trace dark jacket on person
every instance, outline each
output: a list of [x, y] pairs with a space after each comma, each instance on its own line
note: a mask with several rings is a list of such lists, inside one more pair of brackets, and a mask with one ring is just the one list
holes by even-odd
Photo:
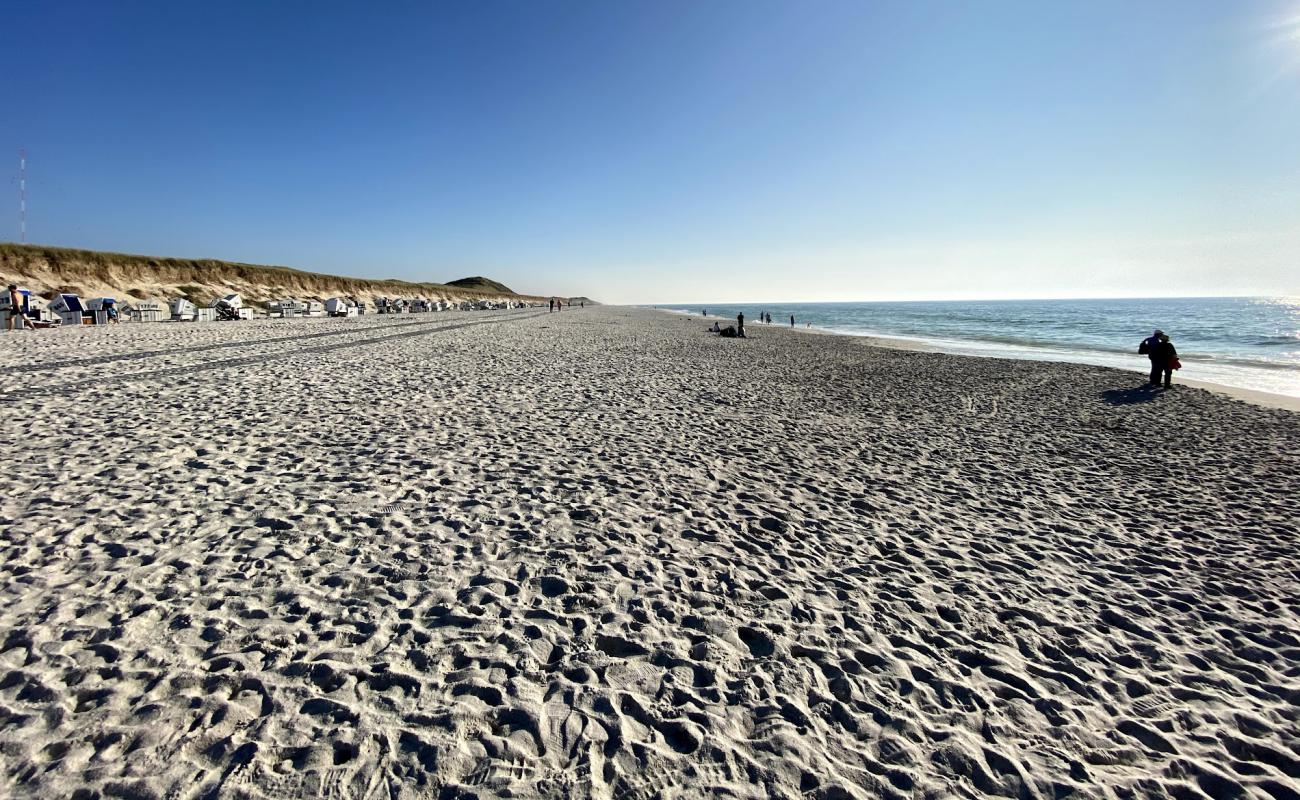
[[1177, 352], [1172, 342], [1164, 341], [1159, 341], [1150, 347], [1149, 357], [1153, 364], [1166, 368], [1177, 355]]

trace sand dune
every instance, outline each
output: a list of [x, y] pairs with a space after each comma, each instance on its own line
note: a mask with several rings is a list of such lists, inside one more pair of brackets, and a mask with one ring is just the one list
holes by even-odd
[[0, 481], [0, 795], [155, 798], [240, 797], [440, 798], [1300, 797], [1300, 512], [1300, 416], [1182, 387], [1162, 396], [1133, 390], [1139, 377], [1102, 368], [979, 359], [874, 348], [852, 339], [755, 326], [744, 342], [708, 336], [698, 320], [612, 307], [550, 314], [525, 311], [409, 317], [122, 326], [0, 336], [1, 402], [13, 448]]
[[48, 299], [58, 292], [70, 292], [88, 298], [107, 296], [126, 301], [153, 299], [166, 303], [180, 296], [205, 307], [215, 298], [238, 292], [246, 302], [262, 310], [264, 302], [286, 298], [325, 300], [336, 295], [362, 300], [373, 307], [379, 297], [440, 299], [453, 301], [500, 300], [506, 297], [542, 302], [548, 298], [519, 295], [503, 284], [480, 276], [459, 279], [446, 284], [358, 278], [311, 272], [290, 268], [214, 260], [148, 256], [0, 242], [0, 283], [14, 282]]

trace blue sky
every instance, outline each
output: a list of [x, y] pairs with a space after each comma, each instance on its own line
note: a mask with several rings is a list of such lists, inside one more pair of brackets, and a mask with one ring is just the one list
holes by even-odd
[[[1300, 0], [1247, 2], [763, 2], [591, 2], [330, 3], [23, 2], [7, 4], [0, 40], [0, 154], [15, 173], [18, 148], [29, 150], [30, 240], [54, 245], [279, 264], [342, 274], [436, 281], [481, 273], [527, 291], [590, 295], [609, 302], [657, 302], [1300, 293]], [[17, 239], [16, 185], [7, 182], [14, 199], [0, 220], [0, 239]]]

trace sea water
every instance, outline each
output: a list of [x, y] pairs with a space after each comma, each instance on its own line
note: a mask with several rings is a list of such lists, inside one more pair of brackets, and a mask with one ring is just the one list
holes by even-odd
[[661, 309], [732, 319], [743, 311], [747, 329], [761, 330], [760, 313], [772, 314], [773, 323], [789, 327], [791, 314], [800, 328], [808, 326], [844, 334], [908, 339], [947, 352], [965, 355], [1075, 362], [1149, 372], [1149, 361], [1136, 353], [1140, 342], [1158, 328], [1170, 336], [1184, 366], [1175, 376], [1300, 397], [1300, 298], [1194, 298], [943, 302], [882, 302], [659, 305]]

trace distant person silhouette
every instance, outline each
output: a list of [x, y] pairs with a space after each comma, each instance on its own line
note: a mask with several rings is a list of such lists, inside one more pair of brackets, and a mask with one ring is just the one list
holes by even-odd
[[1153, 386], [1160, 385], [1165, 363], [1162, 353], [1161, 347], [1164, 334], [1162, 330], [1156, 329], [1152, 336], [1142, 341], [1138, 350], [1139, 354], [1147, 355], [1151, 364], [1149, 379], [1149, 384]]
[[793, 329], [795, 326], [795, 319], [794, 315], [791, 315], [790, 320], [790, 324]]
[[1172, 371], [1180, 366], [1176, 349], [1167, 334], [1161, 334], [1159, 340], [1153, 348], [1151, 356], [1152, 365], [1151, 382], [1158, 385], [1158, 378], [1163, 376], [1163, 386], [1166, 390], [1171, 388]]
[[737, 336], [741, 338], [745, 338], [744, 316], [743, 312], [737, 314]]

